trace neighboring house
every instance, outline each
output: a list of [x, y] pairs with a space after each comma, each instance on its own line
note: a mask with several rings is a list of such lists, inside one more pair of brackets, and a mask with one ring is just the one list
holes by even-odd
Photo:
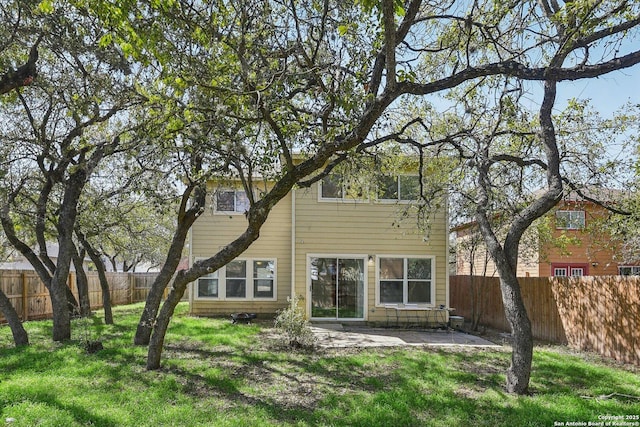
[[[34, 269], [30, 262], [21, 254], [17, 251], [13, 250], [11, 255], [4, 262], [0, 262], [0, 270], [34, 270]], [[56, 264], [58, 259], [59, 247], [57, 243], [50, 242], [46, 244], [47, 254], [54, 264]], [[85, 256], [83, 264], [86, 271], [92, 263], [89, 257]], [[75, 266], [72, 261], [70, 268], [71, 271], [75, 271]]]
[[[191, 312], [196, 315], [220, 315], [238, 312], [251, 312], [270, 315], [287, 306], [289, 297], [294, 294], [302, 297], [307, 317], [313, 320], [333, 321], [354, 320], [381, 323], [396, 315], [394, 308], [421, 307], [426, 315], [429, 307], [448, 306], [447, 236], [449, 231], [445, 209], [434, 215], [428, 236], [418, 229], [416, 216], [410, 214], [401, 219], [417, 201], [418, 176], [387, 177], [378, 197], [368, 197], [362, 193], [353, 197], [347, 195], [352, 191], [336, 177], [328, 177], [309, 188], [293, 190], [274, 207], [257, 240], [239, 257], [218, 271], [201, 278], [191, 285], [190, 300]], [[211, 182], [209, 189], [212, 195], [205, 214], [196, 221], [192, 229], [190, 245], [191, 262], [211, 256], [243, 232], [247, 225], [244, 213], [248, 208], [248, 198], [239, 185], [224, 185]]]
[[[563, 200], [546, 216], [548, 227], [544, 233], [537, 231], [533, 225], [524, 237], [520, 247], [517, 276], [522, 277], [571, 276], [595, 276], [640, 274], [640, 267], [620, 261], [616, 245], [600, 225], [609, 212], [601, 206], [572, 194]], [[456, 275], [473, 275], [498, 276], [494, 265], [484, 248], [484, 244], [474, 222], [457, 226], [452, 229], [456, 236]]]

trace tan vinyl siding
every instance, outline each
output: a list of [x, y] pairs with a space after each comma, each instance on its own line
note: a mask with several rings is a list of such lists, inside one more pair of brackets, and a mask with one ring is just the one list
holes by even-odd
[[[488, 277], [498, 277], [499, 275], [495, 264], [486, 249], [485, 242], [481, 240], [476, 227], [471, 227], [456, 231], [457, 250], [456, 251], [456, 275], [474, 275]], [[518, 258], [518, 262], [516, 275], [519, 277], [536, 277], [539, 275], [538, 268], [539, 262], [538, 243], [538, 239], [529, 232], [527, 236], [526, 242], [521, 243]]]
[[[434, 256], [436, 294], [435, 305], [446, 304], [446, 287], [448, 271], [447, 258], [447, 223], [444, 209], [433, 218], [428, 236], [418, 230], [416, 216], [410, 213], [402, 220], [403, 213], [410, 207], [406, 204], [395, 203], [344, 201], [318, 201], [317, 186], [296, 191], [296, 227], [295, 231], [296, 271], [296, 294], [303, 296], [308, 310], [309, 306], [307, 259], [309, 254], [365, 256], [398, 255], [409, 257], [413, 255]], [[374, 258], [374, 262], [367, 262], [367, 299], [365, 319], [374, 322], [386, 322], [385, 309], [376, 305], [376, 263]]]
[[[304, 305], [309, 311], [309, 275], [307, 263], [309, 255], [357, 257], [363, 259], [366, 267], [365, 321], [384, 323], [388, 318], [384, 308], [376, 305], [376, 272], [377, 258], [381, 256], [428, 257], [433, 259], [435, 295], [434, 306], [447, 303], [448, 266], [447, 261], [447, 221], [444, 209], [432, 219], [428, 235], [418, 229], [415, 211], [407, 204], [399, 203], [340, 201], [318, 201], [318, 185], [306, 189], [298, 189], [280, 202], [273, 210], [262, 230], [260, 237], [239, 259], [255, 260], [260, 259], [277, 259], [277, 300], [249, 300], [245, 301], [195, 298], [195, 287], [192, 287], [191, 310], [194, 315], [227, 315], [234, 312], [247, 311], [271, 315], [287, 305], [287, 297], [291, 294], [292, 260], [292, 240], [295, 253], [295, 293], [303, 297]], [[191, 239], [191, 262], [196, 259], [211, 256], [242, 233], [248, 223], [243, 214], [214, 214], [208, 206], [206, 212], [194, 224]], [[295, 219], [292, 215], [292, 197], [295, 193]], [[373, 262], [368, 262], [369, 256], [374, 256]]]
[[[277, 300], [266, 300], [262, 299], [248, 300], [226, 300], [196, 298], [195, 284], [192, 284], [191, 311], [193, 315], [226, 315], [236, 312], [252, 312], [272, 315], [278, 310], [286, 306], [288, 297], [291, 292], [291, 197], [289, 194], [274, 207], [260, 233], [259, 239], [252, 244], [238, 259], [256, 260], [263, 259], [276, 259], [276, 282]], [[246, 229], [247, 221], [243, 214], [214, 214], [208, 205], [205, 212], [195, 223], [192, 230], [191, 243], [191, 263], [196, 259], [209, 257], [239, 236]]]

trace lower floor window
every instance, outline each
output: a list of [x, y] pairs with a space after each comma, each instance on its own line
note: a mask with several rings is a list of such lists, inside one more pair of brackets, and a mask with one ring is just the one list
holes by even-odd
[[225, 266], [226, 270], [226, 298], [246, 298], [246, 266], [247, 262], [243, 260], [236, 260], [230, 262]]
[[276, 295], [276, 264], [275, 260], [233, 260], [219, 270], [198, 279], [197, 284], [197, 298], [230, 299], [274, 299]]
[[275, 277], [275, 262], [272, 260], [268, 261], [253, 261], [254, 294], [254, 297], [267, 298], [273, 298], [275, 295], [274, 291]]
[[552, 275], [556, 277], [579, 277], [587, 275], [587, 268], [586, 264], [553, 264], [552, 267]]
[[636, 276], [640, 275], [640, 266], [620, 266], [619, 265], [618, 270], [619, 275], [630, 276]]
[[567, 269], [565, 268], [554, 268], [554, 273], [553, 275], [557, 277], [566, 277], [567, 275]]
[[433, 258], [388, 257], [380, 257], [378, 261], [378, 284], [379, 302], [382, 304], [432, 304], [433, 284]]
[[213, 273], [202, 277], [198, 279], [198, 296], [203, 297], [211, 297], [218, 298], [218, 273], [217, 271]]

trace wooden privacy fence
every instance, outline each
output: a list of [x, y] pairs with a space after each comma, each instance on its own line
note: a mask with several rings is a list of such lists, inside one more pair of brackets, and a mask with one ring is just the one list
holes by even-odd
[[[28, 270], [0, 270], [0, 288], [7, 296], [23, 321], [37, 319], [50, 318], [52, 314], [51, 299], [48, 291], [35, 272]], [[145, 300], [157, 273], [132, 273], [110, 272], [106, 274], [108, 280], [112, 305], [128, 304]], [[89, 296], [91, 309], [102, 308], [102, 295], [97, 272], [87, 272]], [[76, 274], [72, 271], [69, 276], [68, 283], [77, 299]], [[0, 322], [5, 322], [4, 318], [0, 313]]]
[[[578, 349], [597, 352], [602, 355], [627, 363], [640, 364], [640, 278], [621, 276], [590, 276], [567, 278], [548, 277], [536, 278], [519, 278], [522, 295], [531, 323], [534, 338], [571, 346]], [[511, 331], [505, 317], [498, 278], [489, 278], [474, 276], [450, 276], [450, 305], [456, 308], [455, 314], [472, 320], [475, 315], [480, 317], [480, 324], [506, 331]]]

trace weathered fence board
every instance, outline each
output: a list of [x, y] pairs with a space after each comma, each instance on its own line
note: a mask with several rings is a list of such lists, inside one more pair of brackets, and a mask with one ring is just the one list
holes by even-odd
[[[52, 316], [52, 307], [49, 293], [45, 286], [34, 271], [26, 270], [0, 270], [0, 289], [6, 294], [22, 320], [28, 320], [48, 318]], [[112, 306], [144, 301], [146, 299], [149, 289], [158, 273], [135, 273], [109, 272], [107, 274]], [[92, 309], [102, 308], [102, 293], [97, 272], [87, 272], [90, 305]], [[71, 272], [69, 276], [68, 283], [77, 299], [77, 290], [75, 273]], [[0, 324], [6, 320], [0, 313]]]
[[[590, 276], [569, 278], [519, 278], [523, 300], [532, 324], [532, 331], [534, 338], [561, 344], [567, 344], [578, 349], [596, 352], [604, 356], [625, 362], [640, 365], [640, 278], [616, 276]], [[450, 282], [450, 305], [456, 308], [456, 314], [469, 319], [479, 318], [479, 324], [506, 331], [510, 330], [504, 311], [498, 279], [473, 276], [452, 276]]]

